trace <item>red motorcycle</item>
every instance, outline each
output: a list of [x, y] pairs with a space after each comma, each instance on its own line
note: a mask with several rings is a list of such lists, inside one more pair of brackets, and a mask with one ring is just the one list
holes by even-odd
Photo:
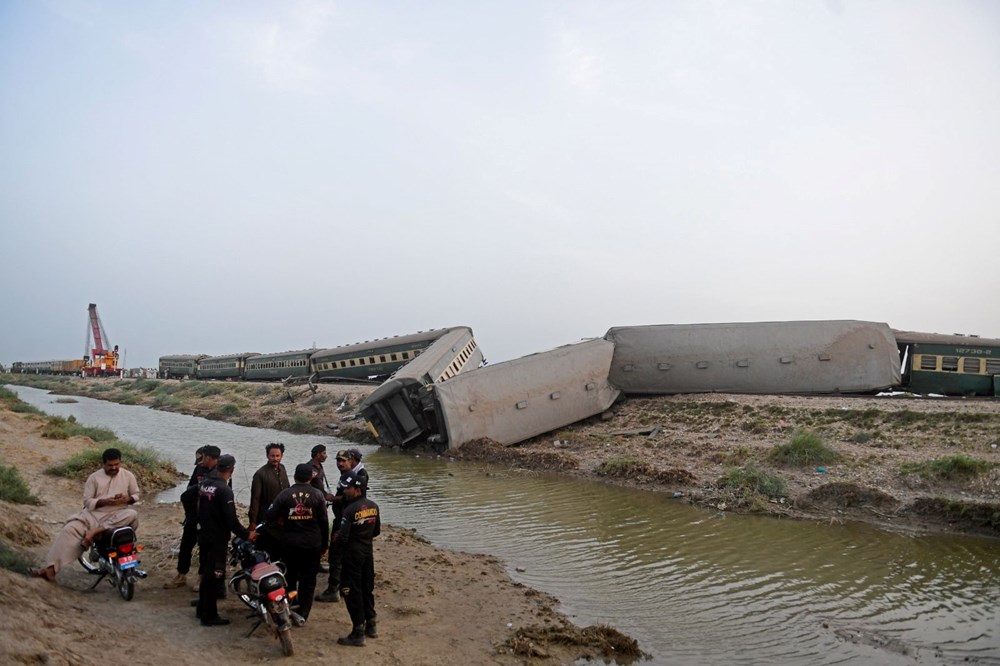
[[248, 638], [259, 626], [264, 625], [280, 642], [284, 656], [291, 656], [293, 652], [290, 630], [295, 619], [302, 620], [291, 612], [289, 596], [286, 590], [287, 583], [280, 563], [271, 563], [265, 552], [256, 550], [252, 542], [237, 537], [233, 539], [230, 545], [230, 563], [240, 569], [230, 579], [229, 586], [241, 601], [254, 611], [250, 616], [256, 618], [256, 622], [247, 634]]

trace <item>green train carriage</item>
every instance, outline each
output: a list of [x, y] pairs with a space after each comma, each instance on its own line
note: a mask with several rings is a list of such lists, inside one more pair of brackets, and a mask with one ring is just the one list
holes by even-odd
[[447, 333], [451, 329], [443, 328], [411, 334], [390, 337], [315, 351], [311, 357], [311, 367], [318, 380], [385, 378], [417, 357], [435, 341]]
[[197, 379], [244, 379], [248, 359], [261, 355], [256, 353], [249, 353], [232, 354], [206, 357], [201, 359], [198, 365], [197, 374]]
[[200, 360], [208, 356], [204, 354], [188, 354], [186, 355], [169, 355], [160, 357], [158, 364], [158, 376], [163, 379], [178, 378], [195, 378]]
[[903, 364], [902, 387], [919, 394], [931, 394], [973, 396], [1000, 396], [1000, 339], [989, 339], [976, 336], [934, 334], [903, 331], [893, 331]]
[[317, 350], [299, 350], [253, 356], [247, 358], [243, 377], [248, 380], [282, 380], [292, 377], [306, 377], [311, 374], [309, 358]]

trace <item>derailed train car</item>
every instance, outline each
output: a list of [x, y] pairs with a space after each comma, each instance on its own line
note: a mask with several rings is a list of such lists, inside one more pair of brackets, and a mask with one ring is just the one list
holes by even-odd
[[973, 396], [1000, 396], [1000, 339], [990, 339], [973, 336], [936, 334], [893, 330], [903, 363], [902, 387], [919, 394], [931, 394]]
[[450, 329], [424, 350], [422, 354], [399, 369], [366, 399], [359, 408], [376, 437], [397, 446], [404, 446], [418, 438], [422, 441], [440, 433], [441, 429], [429, 395], [424, 388], [447, 380], [461, 373], [478, 368], [484, 363], [484, 358], [470, 328], [462, 326]]
[[614, 343], [615, 352], [609, 379], [612, 384], [629, 394], [658, 394], [714, 392], [752, 393], [846, 393], [869, 392], [898, 385], [900, 381], [900, 364], [895, 339], [887, 324], [852, 320], [838, 320], [641, 326], [611, 328], [604, 338]]
[[381, 444], [400, 446], [426, 441], [440, 450], [455, 449], [470, 441], [485, 437], [509, 445], [605, 411], [619, 395], [619, 391], [607, 382], [615, 345], [603, 339], [594, 339], [459, 374], [443, 381], [421, 385], [411, 384], [416, 390], [387, 391], [382, 394], [374, 393], [361, 405], [361, 411]]

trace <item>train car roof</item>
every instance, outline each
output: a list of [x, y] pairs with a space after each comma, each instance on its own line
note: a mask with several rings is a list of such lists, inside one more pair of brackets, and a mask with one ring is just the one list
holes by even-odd
[[206, 360], [207, 361], [224, 359], [237, 358], [245, 358], [252, 357], [261, 355], [257, 352], [246, 352], [244, 353], [237, 353], [217, 355], [204, 357], [202, 360]]
[[317, 351], [313, 357], [320, 358], [331, 355], [338, 355], [355, 351], [365, 350], [410, 343], [436, 340], [451, 331], [458, 329], [467, 329], [471, 332], [468, 327], [460, 326], [458, 327], [449, 327], [424, 331], [419, 331], [415, 333], [400, 335], [353, 343], [332, 348], [325, 348]]
[[197, 360], [208, 357], [206, 354], [180, 354], [178, 355], [167, 355], [159, 357], [159, 360]]
[[1000, 347], [1000, 339], [994, 338], [986, 338], [974, 335], [928, 333], [891, 329], [898, 344], [931, 344]]
[[280, 352], [254, 355], [252, 358], [256, 359], [265, 358], [276, 358], [290, 356], [295, 356], [304, 355], [309, 356], [320, 350], [314, 349], [303, 349], [301, 350], [295, 350]]

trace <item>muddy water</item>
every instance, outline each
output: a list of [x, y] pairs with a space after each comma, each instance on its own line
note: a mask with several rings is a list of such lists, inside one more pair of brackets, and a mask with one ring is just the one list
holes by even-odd
[[[390, 523], [416, 529], [440, 546], [499, 555], [517, 580], [560, 598], [563, 611], [579, 624], [608, 623], [636, 638], [657, 664], [881, 664], [1000, 663], [1000, 541], [959, 537], [911, 537], [855, 525], [827, 525], [727, 515], [696, 509], [659, 494], [618, 489], [594, 483], [435, 458], [393, 454], [362, 446], [372, 478], [372, 493]], [[298, 436], [81, 398], [75, 404], [59, 404], [42, 390], [10, 386], [28, 402], [52, 414], [75, 415], [81, 423], [111, 428], [127, 441], [153, 446], [187, 470], [194, 447], [213, 442], [239, 459], [234, 489], [245, 502], [251, 474], [264, 461], [263, 446], [269, 441], [283, 441], [288, 448], [286, 463], [303, 461], [317, 441], [333, 448], [346, 445], [333, 437]]]

